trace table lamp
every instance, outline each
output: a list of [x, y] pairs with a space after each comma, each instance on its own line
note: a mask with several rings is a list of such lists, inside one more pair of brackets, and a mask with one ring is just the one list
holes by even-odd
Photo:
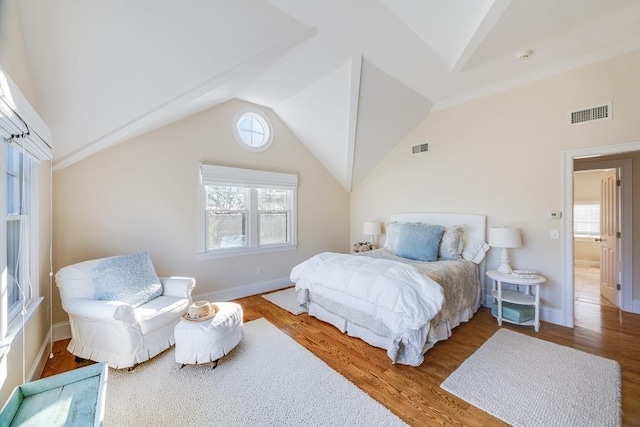
[[376, 237], [381, 234], [381, 226], [379, 222], [375, 222], [367, 221], [368, 222], [364, 222], [363, 233], [365, 235], [369, 235], [371, 240], [371, 244], [375, 244]]
[[522, 246], [520, 228], [491, 227], [490, 229], [489, 240], [488, 244], [492, 247], [502, 248], [501, 263], [497, 270], [499, 273], [506, 274], [510, 274], [512, 270], [508, 256], [507, 248], [518, 248]]

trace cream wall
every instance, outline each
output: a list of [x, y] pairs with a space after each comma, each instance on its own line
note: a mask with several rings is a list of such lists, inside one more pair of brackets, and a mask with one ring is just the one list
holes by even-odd
[[22, 93], [35, 109], [37, 105], [37, 100], [26, 53], [18, 9], [16, 1], [0, 0], [0, 61]]
[[[563, 151], [640, 140], [640, 82], [639, 51], [630, 53], [447, 109], [431, 113], [382, 161], [356, 186], [351, 196], [351, 242], [360, 241], [363, 220], [385, 221], [393, 212], [429, 211], [482, 213], [488, 215], [488, 226], [521, 227], [524, 246], [510, 252], [514, 267], [537, 270], [549, 279], [541, 289], [543, 319], [562, 324], [564, 288], [562, 262], [562, 234], [558, 240], [550, 240], [550, 230], [557, 229], [562, 233], [562, 220], [550, 219], [550, 212], [563, 210]], [[567, 126], [567, 112], [613, 101], [613, 119], [575, 126]], [[411, 155], [411, 145], [429, 141], [429, 152]], [[499, 259], [497, 250], [490, 250], [487, 267], [496, 269]], [[635, 282], [634, 299], [640, 299], [640, 283]]]
[[[49, 308], [49, 290], [50, 200], [49, 196], [50, 178], [50, 162], [42, 162], [38, 168], [39, 180], [39, 206], [40, 224], [38, 232], [39, 243], [40, 273], [38, 280], [39, 294], [44, 298], [30, 318], [26, 320], [25, 334], [19, 333], [11, 344], [10, 349], [0, 360], [0, 406], [8, 398], [14, 387], [22, 383], [24, 373], [27, 381], [39, 378], [50, 349], [49, 344], [50, 321]], [[0, 63], [33, 107], [37, 110], [36, 90], [32, 82], [17, 9], [17, 1], [0, 1]]]
[[[149, 252], [159, 275], [176, 275], [193, 276], [197, 279], [196, 295], [219, 293], [270, 281], [287, 281], [291, 268], [308, 257], [323, 251], [349, 251], [349, 195], [344, 189], [271, 111], [267, 110], [275, 129], [274, 142], [267, 151], [260, 153], [247, 152], [235, 140], [232, 133], [232, 119], [238, 109], [249, 104], [239, 101], [230, 102], [100, 152], [54, 174], [54, 238], [55, 270], [72, 263], [94, 258], [143, 251]], [[202, 261], [197, 259], [197, 192], [199, 173], [198, 162], [298, 174], [298, 249], [293, 251]], [[54, 323], [66, 321], [67, 317], [58, 304], [54, 311]]]

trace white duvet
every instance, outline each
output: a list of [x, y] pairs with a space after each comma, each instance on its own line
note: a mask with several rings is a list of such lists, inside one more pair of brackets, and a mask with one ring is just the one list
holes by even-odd
[[389, 260], [326, 252], [317, 255], [303, 262], [292, 269], [290, 277], [296, 285], [296, 290], [307, 289], [312, 293], [320, 295], [366, 313], [381, 321], [401, 340], [408, 330], [417, 330], [428, 324], [442, 308], [444, 296], [441, 286], [428, 277], [422, 274], [413, 266]]

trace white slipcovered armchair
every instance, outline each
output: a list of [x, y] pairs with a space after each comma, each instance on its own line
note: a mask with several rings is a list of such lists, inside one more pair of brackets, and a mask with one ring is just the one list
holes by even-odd
[[[152, 358], [174, 344], [174, 327], [192, 303], [191, 293], [195, 285], [195, 279], [183, 277], [157, 278], [147, 253], [86, 261], [61, 268], [56, 275], [56, 283], [60, 291], [62, 306], [69, 316], [72, 337], [67, 350], [78, 357], [108, 364], [111, 368], [128, 368]], [[141, 270], [146, 268], [157, 281], [152, 294], [135, 288], [128, 296], [135, 299], [120, 298], [126, 301], [109, 299], [119, 293], [114, 287], [124, 288], [130, 286], [130, 281], [141, 278]], [[118, 263], [124, 259], [126, 264]]]

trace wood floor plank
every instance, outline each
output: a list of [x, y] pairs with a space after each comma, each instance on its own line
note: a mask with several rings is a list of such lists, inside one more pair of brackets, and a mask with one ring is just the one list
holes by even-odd
[[[384, 350], [371, 347], [360, 340], [349, 337], [330, 325], [304, 314], [295, 316], [270, 303], [260, 296], [252, 296], [235, 301], [243, 306], [245, 323], [263, 317], [317, 356], [331, 367], [412, 426], [502, 426], [506, 424], [440, 388], [440, 384], [488, 339], [500, 328], [487, 308], [481, 308], [471, 320], [455, 329], [450, 339], [436, 344], [425, 356], [425, 361], [419, 368], [391, 364]], [[508, 324], [504, 327], [521, 333], [617, 361], [621, 365], [623, 426], [640, 426], [640, 315], [622, 313], [617, 308], [576, 301], [575, 308], [575, 328], [567, 328], [543, 322], [538, 333], [531, 328]], [[68, 339], [54, 343], [54, 358], [47, 361], [42, 377], [67, 371], [80, 366], [66, 349]]]

